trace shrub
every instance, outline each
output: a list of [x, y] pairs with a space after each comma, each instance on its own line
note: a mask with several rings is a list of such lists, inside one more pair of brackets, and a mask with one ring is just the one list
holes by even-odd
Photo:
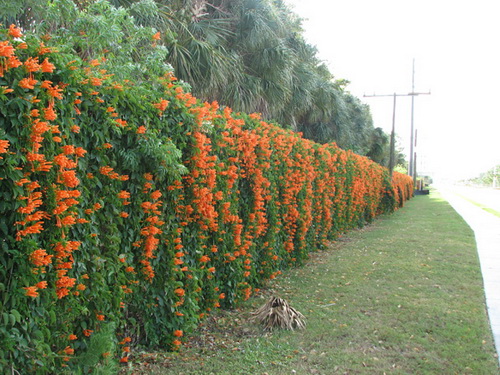
[[378, 214], [391, 211], [411, 195], [411, 178], [395, 173], [391, 183], [386, 169], [356, 154], [339, 149], [335, 144], [318, 145], [278, 126], [261, 121], [258, 114], [235, 113], [214, 103], [199, 103], [170, 71], [137, 84], [120, 78], [103, 69], [104, 60], [83, 61], [70, 52], [58, 51], [50, 40], [26, 36], [14, 26], [1, 32], [0, 53], [0, 252], [0, 313], [4, 323], [0, 329], [0, 371], [43, 373], [86, 371], [110, 372], [118, 359], [126, 363], [131, 345], [162, 346], [177, 350], [185, 333], [213, 308], [230, 306], [247, 297], [267, 279], [276, 277], [284, 268], [301, 263], [315, 249], [349, 229], [365, 224]]

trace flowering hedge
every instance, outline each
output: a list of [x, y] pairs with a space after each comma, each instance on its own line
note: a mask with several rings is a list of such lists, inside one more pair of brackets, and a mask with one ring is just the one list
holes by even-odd
[[178, 349], [185, 331], [193, 327], [209, 310], [220, 306], [229, 307], [240, 300], [248, 298], [264, 280], [276, 277], [284, 268], [302, 263], [309, 253], [349, 229], [363, 225], [378, 214], [392, 211], [411, 196], [411, 178], [395, 172], [391, 183], [386, 168], [332, 144], [320, 145], [304, 139], [300, 135], [260, 120], [259, 115], [235, 113], [214, 103], [199, 103], [170, 72], [138, 87], [129, 81], [116, 82], [101, 66], [103, 60], [82, 61], [71, 54], [58, 53], [49, 41], [23, 35], [15, 26], [0, 32], [0, 202], [0, 320], [0, 372], [46, 373], [84, 371], [112, 366], [118, 359], [126, 363], [131, 346], [140, 344]]

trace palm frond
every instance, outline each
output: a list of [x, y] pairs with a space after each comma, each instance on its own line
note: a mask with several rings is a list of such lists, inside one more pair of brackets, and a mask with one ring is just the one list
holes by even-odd
[[265, 330], [272, 330], [278, 328], [292, 330], [305, 328], [305, 317], [298, 311], [289, 305], [287, 301], [281, 298], [273, 296], [262, 306], [254, 312], [252, 312], [253, 320], [263, 325]]

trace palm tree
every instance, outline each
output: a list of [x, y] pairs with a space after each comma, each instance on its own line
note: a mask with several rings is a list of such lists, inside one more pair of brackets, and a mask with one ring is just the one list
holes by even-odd
[[[65, 45], [72, 46], [84, 58], [98, 55], [107, 43], [117, 65], [124, 74], [147, 80], [149, 69], [161, 69], [161, 63], [151, 64], [152, 60], [160, 59], [173, 66], [176, 76], [191, 85], [193, 94], [203, 100], [215, 100], [238, 111], [262, 113], [265, 119], [284, 124], [304, 133], [305, 137], [324, 143], [335, 141], [341, 146], [362, 154], [373, 152], [374, 132], [369, 108], [345, 90], [346, 81], [335, 79], [325, 64], [318, 59], [316, 48], [307, 43], [302, 36], [301, 20], [280, 0], [107, 0], [46, 0], [20, 0], [0, 9], [0, 17], [5, 22], [16, 19], [26, 28], [42, 32], [53, 32], [61, 38], [72, 39]], [[166, 48], [163, 52], [150, 50], [150, 35], [144, 32], [146, 26], [161, 32], [162, 43]], [[113, 12], [133, 19], [120, 23], [101, 16], [98, 12], [109, 8], [109, 3], [117, 8]], [[77, 29], [101, 30], [82, 38]], [[111, 24], [99, 26], [107, 22]]]
[[162, 40], [168, 48], [167, 60], [173, 67], [178, 77], [187, 82], [192, 86], [193, 93], [201, 99], [211, 99], [212, 94], [220, 92], [227, 84], [237, 62], [232, 54], [226, 51], [227, 40], [231, 34], [231, 20], [223, 9], [212, 4], [205, 0], [176, 0], [172, 1], [164, 0], [112, 0], [113, 5], [127, 7], [139, 25], [153, 27], [161, 32]]
[[388, 165], [389, 147], [389, 139], [388, 134], [384, 133], [383, 129], [378, 127], [373, 130], [371, 136], [371, 143], [369, 151], [366, 154], [369, 158], [378, 163], [382, 165]]

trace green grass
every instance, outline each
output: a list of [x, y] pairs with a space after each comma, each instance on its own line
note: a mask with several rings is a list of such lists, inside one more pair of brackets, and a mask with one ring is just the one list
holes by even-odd
[[[135, 355], [128, 372], [136, 374], [272, 374], [499, 374], [499, 369], [487, 318], [482, 282], [473, 233], [459, 215], [433, 191], [430, 196], [416, 196], [402, 209], [391, 215], [383, 217], [367, 228], [353, 232], [335, 243], [327, 250], [313, 254], [310, 261], [302, 268], [289, 271], [267, 286], [260, 297], [253, 297], [237, 311], [227, 312], [208, 318], [179, 353], [144, 353]], [[262, 304], [272, 294], [282, 297], [307, 317], [306, 330], [266, 333], [249, 321], [250, 312]]]

